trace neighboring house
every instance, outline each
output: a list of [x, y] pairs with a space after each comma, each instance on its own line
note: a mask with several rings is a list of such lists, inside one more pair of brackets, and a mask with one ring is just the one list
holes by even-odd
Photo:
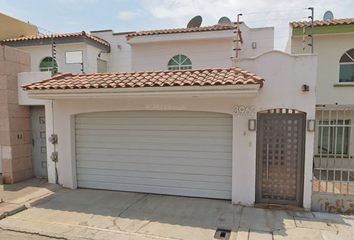
[[[0, 173], [3, 173], [4, 183], [11, 183], [32, 177], [31, 149], [29, 148], [31, 140], [29, 122], [29, 111], [28, 107], [18, 105], [17, 72], [30, 70], [30, 57], [27, 53], [6, 47], [0, 47], [0, 136]], [[11, 38], [16, 38], [29, 35], [37, 35], [37, 27], [27, 23], [18, 20], [0, 13], [0, 40]]]
[[2, 40], [12, 38], [16, 38], [26, 36], [33, 36], [38, 35], [38, 30], [36, 26], [24, 22], [0, 13], [0, 30], [1, 28], [0, 35], [0, 40]]
[[[316, 85], [316, 100], [317, 108], [316, 115], [317, 124], [315, 144], [313, 190], [312, 207], [314, 210], [338, 212], [342, 213], [354, 211], [353, 203], [354, 189], [354, 143], [353, 139], [354, 135], [354, 49], [354, 18], [342, 19], [318, 20], [314, 21], [314, 51], [318, 56], [317, 82]], [[291, 31], [291, 38], [288, 45], [288, 51], [294, 54], [311, 52], [311, 46], [307, 46], [311, 42], [311, 38], [307, 36], [311, 33], [311, 22], [295, 22], [290, 23]]]
[[[105, 41], [84, 32], [79, 33], [46, 35], [37, 35], [5, 39], [1, 41], [2, 45], [26, 51], [30, 54], [30, 63], [31, 69], [21, 72], [30, 72], [25, 74], [23, 73], [19, 74], [19, 85], [31, 81], [35, 81], [50, 77], [51, 73], [55, 74], [62, 72], [80, 73], [84, 72], [88, 73], [107, 72], [107, 56], [110, 51], [110, 45]], [[39, 177], [47, 177], [47, 139], [45, 126], [47, 114], [45, 114], [46, 108], [51, 108], [50, 102], [40, 101], [23, 102], [22, 99], [18, 99], [20, 104], [30, 106], [31, 129], [33, 172], [34, 176]]]
[[[30, 104], [36, 101], [46, 101], [46, 121], [47, 135], [56, 134], [58, 141], [47, 145], [48, 159], [52, 156], [55, 161], [48, 160], [48, 177], [50, 182], [57, 182], [68, 188], [79, 187], [225, 199], [230, 199], [234, 203], [249, 205], [256, 203], [290, 204], [310, 210], [313, 148], [314, 132], [307, 130], [307, 119], [315, 119], [315, 88], [317, 57], [310, 54], [299, 56], [273, 51], [273, 28], [253, 30], [241, 23], [242, 33], [239, 54], [239, 58], [235, 59], [235, 25], [218, 25], [209, 27], [148, 31], [127, 34], [127, 43], [131, 45], [131, 72], [92, 74], [59, 74], [51, 78], [33, 83], [28, 83], [39, 76], [20, 74], [21, 80], [30, 84], [22, 86], [25, 92], [19, 92], [21, 103]], [[92, 33], [108, 41], [118, 54], [124, 43], [116, 45], [122, 38], [109, 31], [100, 31]], [[112, 52], [108, 59], [121, 62]]]
[[[31, 72], [52, 71], [62, 73], [70, 72], [73, 73], [88, 73], [107, 72], [107, 60], [106, 53], [110, 53], [110, 45], [105, 41], [89, 34], [84, 31], [80, 33], [58, 34], [51, 35], [31, 36], [27, 36], [19, 38], [7, 39], [1, 41], [1, 44], [7, 46], [26, 51], [31, 54]], [[52, 59], [53, 53], [54, 48], [54, 59]]]

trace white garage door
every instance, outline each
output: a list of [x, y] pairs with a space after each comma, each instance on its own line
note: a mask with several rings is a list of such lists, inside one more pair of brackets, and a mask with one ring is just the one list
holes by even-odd
[[188, 196], [227, 199], [231, 199], [232, 149], [232, 120], [231, 115], [202, 112], [160, 112], [141, 111], [137, 112], [108, 112], [76, 115], [76, 151], [78, 186], [86, 188], [129, 191]]

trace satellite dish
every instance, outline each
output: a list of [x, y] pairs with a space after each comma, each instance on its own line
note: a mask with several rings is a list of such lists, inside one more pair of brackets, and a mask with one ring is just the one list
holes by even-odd
[[334, 19], [334, 16], [332, 12], [330, 11], [326, 11], [323, 17], [323, 20], [330, 20]]
[[198, 27], [200, 27], [202, 22], [202, 17], [198, 15], [199, 16], [196, 16], [190, 20], [187, 26], [187, 28]]
[[231, 24], [231, 20], [227, 17], [223, 16], [225, 17], [221, 17], [218, 22], [218, 24]]

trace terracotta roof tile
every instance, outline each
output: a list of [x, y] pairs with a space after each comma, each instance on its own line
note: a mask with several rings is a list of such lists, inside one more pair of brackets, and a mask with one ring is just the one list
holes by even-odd
[[[314, 23], [314, 27], [334, 26], [341, 25], [353, 25], [354, 23], [354, 18], [346, 18], [344, 19], [338, 19], [320, 20], [315, 20]], [[303, 21], [301, 22], [291, 22], [290, 25], [291, 26], [294, 28], [300, 28], [307, 27], [311, 27], [311, 21]]]
[[[56, 38], [67, 38], [83, 36], [94, 41], [99, 43], [105, 46], [110, 47], [109, 43], [106, 42], [100, 39], [89, 34], [84, 31], [83, 31], [79, 33], [58, 34], [54, 34], [53, 37]], [[2, 43], [14, 42], [25, 41], [37, 40], [46, 39], [51, 39], [52, 37], [52, 35], [42, 35], [38, 36], [28, 36], [17, 38], [9, 39], [5, 39], [0, 42]]]
[[235, 29], [238, 27], [234, 24], [217, 24], [217, 25], [202, 27], [182, 28], [172, 29], [154, 30], [142, 31], [129, 34], [125, 35], [128, 40], [134, 37], [139, 36], [157, 35], [162, 34], [170, 34], [183, 33], [202, 32], [211, 31], [215, 31], [230, 30]]
[[111, 73], [87, 74], [70, 74], [72, 73], [59, 74], [49, 79], [21, 86], [25, 90], [37, 90], [60, 89], [77, 89], [112, 88], [125, 88], [158, 87], [188, 86], [223, 85], [235, 85], [239, 84], [243, 85], [252, 84], [259, 84], [262, 88], [264, 79], [242, 69], [234, 67], [232, 68], [224, 69], [220, 68], [216, 69], [174, 70], [176, 71], [153, 71], [145, 72]]

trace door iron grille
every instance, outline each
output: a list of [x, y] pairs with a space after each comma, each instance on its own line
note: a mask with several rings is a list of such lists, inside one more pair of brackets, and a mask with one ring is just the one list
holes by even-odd
[[259, 119], [257, 143], [257, 189], [256, 198], [258, 203], [272, 203], [302, 205], [303, 167], [303, 160], [304, 146], [303, 142], [304, 136], [304, 125], [305, 114], [296, 110], [286, 109], [274, 109], [261, 112], [258, 114]]

